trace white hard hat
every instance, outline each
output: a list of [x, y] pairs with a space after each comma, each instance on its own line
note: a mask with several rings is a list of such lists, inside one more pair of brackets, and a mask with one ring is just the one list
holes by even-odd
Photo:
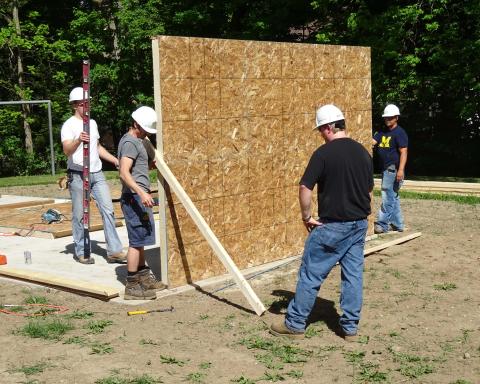
[[70, 92], [69, 97], [69, 101], [70, 103], [74, 101], [80, 101], [84, 100], [84, 92], [82, 87], [76, 87]]
[[327, 104], [317, 109], [316, 114], [316, 127], [315, 129], [325, 124], [328, 124], [337, 121], [344, 120], [344, 116], [339, 108], [332, 104]]
[[156, 125], [157, 119], [157, 115], [154, 109], [146, 106], [140, 107], [131, 114], [132, 118], [147, 132], [152, 134], [157, 132]]
[[400, 116], [400, 112], [398, 107], [396, 105], [392, 104], [388, 104], [385, 108], [382, 117], [387, 117]]

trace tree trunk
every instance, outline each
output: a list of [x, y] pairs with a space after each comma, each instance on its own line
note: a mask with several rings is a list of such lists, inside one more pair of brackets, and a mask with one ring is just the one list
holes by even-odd
[[[27, 104], [22, 104], [22, 111], [23, 125], [25, 136], [25, 148], [28, 153], [33, 153], [33, 145], [31, 128], [29, 123], [28, 118], [30, 114], [30, 106]], [[25, 98], [24, 85], [24, 76], [22, 54], [20, 49], [18, 47], [17, 52], [17, 71], [19, 90], [19, 95], [22, 100]], [[15, 27], [17, 35], [21, 38], [21, 33], [19, 17], [18, 10], [18, 1], [14, 0], [12, 3], [13, 7], [12, 11], [13, 15], [13, 20]]]

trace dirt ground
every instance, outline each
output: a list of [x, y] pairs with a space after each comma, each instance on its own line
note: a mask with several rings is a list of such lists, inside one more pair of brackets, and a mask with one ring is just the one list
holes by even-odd
[[[339, 312], [339, 269], [335, 268], [321, 289], [305, 339], [293, 341], [268, 335], [267, 325], [283, 313], [295, 289], [298, 261], [252, 279], [252, 286], [268, 309], [263, 317], [253, 314], [241, 292], [234, 287], [213, 292], [222, 286], [182, 294], [151, 302], [141, 308], [154, 309], [174, 307], [174, 311], [127, 316], [132, 307], [97, 300], [51, 289], [34, 287], [0, 280], [0, 304], [22, 304], [27, 300], [65, 306], [70, 309], [64, 314], [30, 318], [1, 313], [0, 341], [2, 346], [0, 365], [0, 383], [91, 383], [112, 384], [135, 383], [252, 383], [261, 382], [310, 383], [480, 383], [480, 242], [479, 237], [480, 207], [447, 202], [403, 199], [402, 204], [410, 232], [422, 231], [423, 235], [411, 241], [368, 256], [365, 263], [364, 304], [358, 343], [347, 343], [335, 333]], [[3, 194], [52, 196], [48, 187], [23, 188], [0, 189]]]

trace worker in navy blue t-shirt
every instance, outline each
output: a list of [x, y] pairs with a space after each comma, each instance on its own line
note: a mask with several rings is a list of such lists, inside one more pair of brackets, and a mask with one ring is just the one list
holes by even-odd
[[376, 132], [373, 137], [373, 145], [377, 147], [377, 152], [382, 168], [382, 184], [381, 189], [382, 203], [375, 222], [374, 229], [375, 233], [385, 233], [391, 230], [402, 232], [404, 229], [404, 223], [400, 203], [399, 190], [403, 182], [405, 174], [405, 166], [407, 161], [408, 143], [408, 137], [404, 129], [398, 125], [400, 111], [396, 105], [390, 104], [385, 107], [383, 115], [384, 121], [387, 129], [383, 132]]

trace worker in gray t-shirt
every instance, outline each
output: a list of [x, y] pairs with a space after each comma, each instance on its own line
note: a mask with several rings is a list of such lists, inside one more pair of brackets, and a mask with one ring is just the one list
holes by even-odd
[[157, 290], [165, 289], [167, 287], [161, 282], [157, 281], [145, 264], [144, 247], [155, 244], [155, 227], [152, 209], [154, 202], [150, 192], [148, 155], [144, 145], [144, 141], [148, 134], [156, 133], [156, 124], [157, 118], [156, 113], [151, 107], [141, 107], [132, 113], [133, 120], [128, 132], [121, 138], [118, 148], [118, 157], [120, 161], [120, 177], [123, 186], [122, 190], [121, 205], [127, 229], [129, 241], [129, 247], [127, 255], [127, 280], [124, 299], [155, 299]]

